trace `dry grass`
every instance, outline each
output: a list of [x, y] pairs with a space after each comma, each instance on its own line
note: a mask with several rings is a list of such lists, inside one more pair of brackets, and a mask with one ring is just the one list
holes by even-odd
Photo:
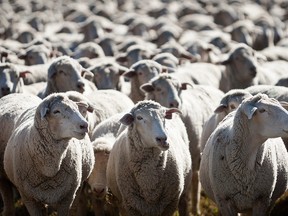
[[[201, 212], [201, 216], [218, 216], [218, 209], [214, 202], [212, 202], [202, 191], [201, 196], [200, 204]], [[288, 209], [288, 191], [280, 197], [277, 201], [271, 213], [271, 216], [282, 216], [287, 215]], [[29, 215], [21, 200], [19, 200], [15, 203], [16, 211], [16, 216], [29, 216]], [[89, 206], [89, 211], [87, 215], [85, 216], [92, 216], [94, 215], [91, 208]], [[54, 212], [49, 215], [50, 216], [55, 216], [58, 215]], [[172, 216], [179, 216], [178, 212], [177, 212]]]

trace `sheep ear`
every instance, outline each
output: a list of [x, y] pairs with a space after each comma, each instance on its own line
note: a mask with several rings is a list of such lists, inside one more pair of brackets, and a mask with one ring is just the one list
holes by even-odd
[[25, 78], [26, 78], [27, 74], [30, 73], [31, 75], [31, 72], [29, 71], [22, 71], [19, 73], [20, 77]]
[[90, 78], [90, 77], [94, 77], [94, 73], [84, 68], [82, 68], [81, 75], [83, 78], [85, 76], [86, 78], [86, 76]]
[[119, 75], [123, 75], [125, 72], [129, 71], [129, 68], [119, 65], [118, 67], [119, 73]]
[[120, 120], [121, 123], [127, 126], [128, 126], [133, 123], [134, 119], [133, 115], [130, 113], [126, 113]]
[[222, 61], [221, 63], [220, 61], [220, 64], [225, 65], [230, 64], [232, 60], [232, 53], [227, 59]]
[[220, 104], [214, 111], [214, 113], [219, 113], [224, 112], [225, 109], [227, 109], [227, 105], [223, 104]]
[[182, 113], [179, 109], [175, 108], [170, 108], [172, 109], [167, 109], [165, 113], [165, 118], [168, 119], [172, 119], [172, 114], [176, 112], [177, 113], [182, 114]]
[[186, 90], [187, 89], [187, 85], [191, 86], [192, 87], [194, 86], [190, 83], [181, 83], [181, 85], [180, 89], [182, 90]]
[[136, 73], [134, 69], [130, 69], [122, 74], [124, 75], [122, 76], [129, 78], [130, 78], [136, 75]]
[[121, 53], [123, 54], [119, 54], [116, 58], [116, 61], [122, 63], [127, 62], [127, 54], [125, 53]]
[[279, 101], [281, 105], [283, 108], [288, 109], [288, 102], [284, 101]]
[[144, 92], [151, 92], [155, 90], [155, 88], [151, 85], [153, 84], [147, 83], [146, 83], [142, 85], [141, 84], [140, 89]]
[[249, 104], [244, 107], [244, 111], [245, 115], [249, 118], [247, 119], [252, 119], [253, 116], [257, 109], [258, 108], [250, 104], [249, 106]]
[[168, 73], [168, 68], [164, 66], [162, 66], [162, 69], [160, 73]]
[[41, 108], [40, 113], [41, 119], [44, 119], [49, 111], [50, 110], [46, 107], [42, 107], [42, 110]]

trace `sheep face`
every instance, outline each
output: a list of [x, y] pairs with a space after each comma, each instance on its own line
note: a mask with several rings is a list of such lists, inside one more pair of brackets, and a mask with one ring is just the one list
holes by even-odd
[[154, 102], [158, 106], [153, 105], [149, 107], [149, 105], [145, 106], [146, 101], [137, 104], [134, 108], [131, 113], [125, 114], [120, 120], [120, 122], [126, 125], [130, 125], [136, 130], [140, 140], [143, 145], [142, 148], [157, 148], [163, 151], [167, 150], [169, 147], [168, 137], [166, 133], [165, 124], [165, 118], [171, 119], [172, 115], [172, 112], [181, 112], [176, 109], [166, 109], [160, 106], [160, 104]]
[[96, 67], [91, 70], [94, 74], [94, 82], [98, 89], [117, 89], [117, 86], [119, 82], [120, 76], [119, 70], [114, 66], [110, 64], [111, 65], [107, 64], [100, 67]]
[[[11, 66], [4, 64], [6, 65], [0, 65], [0, 97], [2, 97], [11, 93], [18, 93], [22, 92], [21, 86], [20, 85], [21, 75], [16, 69], [11, 67]], [[23, 74], [24, 76], [24, 73]]]
[[277, 100], [273, 98], [268, 98], [268, 96], [263, 94], [259, 94], [251, 98], [245, 99], [239, 107], [239, 111], [240, 109], [247, 117], [250, 121], [250, 131], [253, 131], [253, 133], [258, 133], [259, 137], [261, 137], [266, 140], [268, 138], [284, 137], [288, 137], [288, 127], [287, 123], [288, 119], [288, 114], [287, 110], [283, 108]]
[[85, 89], [85, 85], [84, 78], [81, 76], [86, 72], [82, 67], [76, 60], [72, 59], [68, 60], [64, 59], [65, 60], [61, 61], [55, 63], [51, 65], [48, 71], [48, 73], [49, 79], [53, 80], [55, 86], [58, 92], [65, 92], [71, 90], [77, 91], [81, 93], [83, 93]]
[[128, 78], [132, 78], [137, 80], [139, 84], [139, 86], [145, 83], [146, 83], [154, 77], [161, 73], [162, 71], [162, 66], [158, 63], [156, 61], [150, 60], [142, 60], [131, 66], [130, 70], [124, 73], [123, 75]]
[[25, 65], [30, 65], [43, 64], [48, 62], [49, 57], [50, 53], [48, 49], [42, 45], [32, 46], [31, 48], [26, 50], [26, 52], [19, 56], [20, 59], [24, 59], [25, 63]]
[[68, 138], [72, 138], [74, 137], [78, 139], [83, 139], [88, 131], [88, 123], [79, 111], [76, 103], [72, 101], [67, 98], [62, 100], [46, 101], [42, 104], [41, 109], [41, 119], [46, 118], [48, 125], [49, 131], [51, 132], [52, 136], [55, 140], [59, 140]]
[[240, 47], [234, 50], [230, 56], [226, 63], [230, 63], [234, 69], [233, 71], [233, 75], [235, 76], [238, 81], [243, 81], [243, 82], [247, 81], [251, 81], [256, 77], [257, 73], [257, 69], [258, 65], [254, 50], [247, 46], [240, 46]]
[[141, 86], [141, 89], [147, 93], [145, 97], [151, 99], [159, 103], [163, 106], [169, 108], [178, 108], [180, 107], [182, 103], [181, 104], [180, 94], [182, 90], [183, 89], [181, 84], [175, 80], [174, 80], [169, 76], [163, 75], [161, 75], [156, 77], [149, 83], [147, 83]]
[[104, 199], [105, 196], [107, 192], [106, 173], [106, 169], [110, 152], [113, 145], [113, 144], [109, 143], [109, 137], [107, 141], [107, 139], [103, 137], [99, 138], [97, 138], [93, 143], [94, 148], [95, 164], [93, 168], [92, 172], [88, 179], [88, 182], [92, 190], [93, 196], [97, 199]]

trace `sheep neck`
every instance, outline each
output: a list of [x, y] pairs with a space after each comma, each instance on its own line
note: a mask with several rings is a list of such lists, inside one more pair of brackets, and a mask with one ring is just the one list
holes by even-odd
[[[232, 127], [233, 127], [233, 133], [229, 136], [231, 136], [231, 142], [227, 145], [226, 150], [226, 156], [230, 170], [238, 181], [244, 182], [250, 184], [255, 179], [256, 173], [263, 161], [263, 140], [256, 137], [250, 131], [249, 123], [247, 117], [243, 113], [238, 111], [235, 115]], [[245, 136], [242, 135], [245, 134]]]
[[243, 89], [252, 85], [256, 84], [255, 82], [255, 78], [246, 80], [240, 80], [238, 79], [239, 75], [244, 71], [239, 71], [235, 65], [234, 63], [229, 63], [231, 64], [226, 65], [226, 78], [231, 82], [227, 82], [230, 83], [230, 89], [237, 89], [235, 88]]
[[52, 80], [50, 78], [47, 82], [47, 85], [45, 91], [45, 97], [54, 92], [59, 92], [59, 89], [57, 85], [54, 84], [56, 83]]
[[132, 100], [134, 103], [144, 99], [145, 95], [141, 91], [139, 88], [140, 86], [139, 81], [137, 77], [133, 77], [135, 78], [132, 78], [130, 82], [131, 82], [131, 89], [130, 96]]
[[[35, 123], [33, 128], [35, 136], [33, 134], [34, 140], [33, 145], [29, 145], [30, 150], [30, 154], [35, 164], [39, 164], [41, 168], [42, 174], [50, 176], [54, 176], [60, 169], [62, 162], [66, 155], [68, 147], [70, 143], [70, 139], [56, 140], [53, 138], [49, 130], [47, 121], [45, 119], [39, 121], [35, 116]], [[39, 157], [40, 154], [43, 157]]]
[[147, 201], [152, 203], [160, 199], [162, 192], [161, 180], [165, 174], [165, 170], [167, 159], [167, 151], [162, 151], [157, 148], [145, 148], [145, 144], [141, 140], [136, 130], [130, 127], [128, 133], [128, 137], [130, 145], [129, 146], [131, 154], [129, 156], [129, 168], [132, 172], [134, 176], [135, 181], [137, 184], [142, 197]]

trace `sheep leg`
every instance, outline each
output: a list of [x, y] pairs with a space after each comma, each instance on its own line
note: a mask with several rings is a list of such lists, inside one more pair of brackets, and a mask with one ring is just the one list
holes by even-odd
[[0, 189], [2, 197], [4, 208], [4, 209], [2, 213], [3, 216], [10, 216], [15, 214], [14, 202], [13, 198], [13, 194], [12, 185], [10, 181], [6, 179], [2, 178], [1, 177], [0, 184]]
[[[268, 207], [270, 207], [269, 202], [265, 202], [264, 199], [262, 199], [260, 200], [253, 205], [253, 211], [252, 215], [254, 216], [269, 215], [270, 208]], [[265, 200], [269, 200], [268, 198]]]
[[21, 195], [23, 201], [29, 213], [29, 215], [37, 216], [41, 216], [48, 215], [47, 209], [43, 203], [39, 202], [37, 202], [34, 200], [28, 199], [24, 197], [26, 196]]
[[188, 206], [189, 200], [189, 192], [190, 194], [189, 190], [186, 190], [181, 196], [179, 201], [178, 212], [179, 210], [179, 215], [182, 216], [189, 216], [189, 204]]
[[195, 215], [200, 215], [200, 209], [199, 205], [200, 195], [200, 191], [199, 174], [199, 170], [193, 170], [192, 179], [192, 214]]
[[220, 215], [223, 216], [237, 216], [238, 214], [236, 210], [233, 206], [231, 202], [230, 203], [229, 199], [222, 199], [216, 196], [215, 199], [216, 199], [216, 203], [219, 209]]

